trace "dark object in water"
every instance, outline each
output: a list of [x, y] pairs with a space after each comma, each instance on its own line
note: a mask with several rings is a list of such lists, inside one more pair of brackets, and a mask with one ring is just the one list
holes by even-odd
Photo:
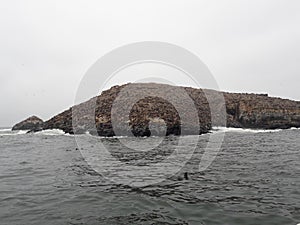
[[185, 172], [184, 175], [184, 179], [186, 180], [190, 179], [188, 177], [188, 172]]
[[183, 177], [180, 176], [176, 179], [179, 181], [181, 181], [185, 179], [186, 180], [190, 179], [188, 177], [188, 172], [185, 172]]
[[33, 129], [32, 129], [26, 132], [28, 134], [29, 133], [33, 133], [38, 132], [44, 130], [42, 128], [38, 127]]

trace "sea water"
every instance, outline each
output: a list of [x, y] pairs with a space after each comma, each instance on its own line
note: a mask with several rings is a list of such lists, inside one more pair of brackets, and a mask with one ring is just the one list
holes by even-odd
[[[249, 130], [226, 128], [214, 128], [211, 134], [196, 136], [190, 138], [199, 138], [197, 148], [192, 157], [180, 171], [166, 178], [162, 182], [142, 187], [134, 187], [113, 182], [98, 171], [93, 170], [85, 160], [74, 136], [65, 134], [59, 130], [51, 130], [28, 134], [24, 131], [11, 131], [7, 129], [0, 129], [0, 224], [6, 225], [15, 224], [57, 224], [99, 224], [108, 225], [129, 224], [167, 224], [248, 225], [297, 225], [300, 221], [300, 130], [296, 129], [269, 131], [265, 130]], [[162, 160], [172, 152], [172, 144], [176, 145], [180, 137], [166, 137], [167, 146], [163, 144], [158, 147], [158, 151], [153, 151], [149, 154], [136, 152], [131, 152], [120, 144], [119, 137], [111, 138], [96, 138], [107, 146], [112, 146], [116, 149], [113, 153], [115, 157], [128, 163], [150, 164]], [[209, 136], [216, 132], [225, 132], [224, 142], [217, 156], [207, 170], [199, 171], [198, 166]], [[88, 143], [95, 143], [95, 138], [87, 134], [79, 137]], [[137, 139], [137, 145], [153, 141], [156, 137]], [[187, 170], [190, 179], [180, 179]], [[160, 173], [164, 173], [163, 167]]]

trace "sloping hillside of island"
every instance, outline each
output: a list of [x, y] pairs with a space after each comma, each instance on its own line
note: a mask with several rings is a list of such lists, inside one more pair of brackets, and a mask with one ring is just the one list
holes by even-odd
[[[241, 128], [266, 129], [285, 129], [293, 127], [300, 127], [300, 102], [280, 98], [270, 97], [266, 94], [229, 93], [198, 89], [187, 87], [180, 87], [163, 84], [148, 83], [146, 84], [127, 84], [120, 86], [115, 86], [103, 92], [99, 95], [83, 103], [74, 106], [44, 122], [41, 128], [41, 122], [38, 123], [39, 129], [33, 127], [29, 128], [33, 131], [43, 129], [60, 129], [68, 133], [83, 133], [88, 132], [95, 135], [104, 136], [114, 136], [115, 134], [112, 124], [112, 113], [120, 115], [113, 124], [117, 124], [117, 129], [125, 134], [129, 130], [136, 136], [148, 136], [154, 133], [154, 135], [179, 135], [182, 131], [180, 113], [183, 113], [185, 118], [192, 118], [185, 121], [185, 134], [201, 134], [209, 132], [212, 126], [223, 126]], [[118, 108], [113, 108], [113, 104], [118, 101], [118, 97], [123, 88], [128, 89], [129, 85], [140, 92], [150, 93], [147, 96], [137, 101], [130, 110], [129, 117], [123, 116], [126, 106], [130, 105], [130, 93], [125, 92], [125, 99], [122, 91], [122, 101]], [[200, 126], [195, 133], [197, 125], [193, 119], [193, 113], [189, 103], [180, 95], [184, 91], [192, 100], [197, 111]], [[176, 108], [168, 101], [160, 97], [155, 97], [157, 90], [167, 95], [172, 95], [176, 102]], [[210, 110], [210, 105], [214, 105], [214, 121], [212, 121], [212, 114]], [[149, 129], [149, 124], [156, 125], [157, 129]], [[161, 131], [161, 124], [164, 124], [166, 129]], [[224, 113], [225, 122], [221, 120]], [[223, 100], [220, 96], [224, 96]]]

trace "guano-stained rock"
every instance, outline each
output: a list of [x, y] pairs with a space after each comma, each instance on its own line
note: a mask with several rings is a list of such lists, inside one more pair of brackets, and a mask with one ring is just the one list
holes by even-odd
[[[247, 94], [219, 92], [212, 90], [205, 90], [186, 87], [178, 87], [161, 84], [150, 83], [146, 84], [127, 84], [120, 86], [114, 86], [108, 90], [104, 91], [100, 95], [78, 105], [76, 105], [52, 118], [44, 123], [43, 129], [60, 129], [68, 133], [82, 133], [89, 132], [94, 135], [107, 136], [114, 136], [115, 134], [112, 124], [112, 113], [116, 113], [120, 117], [117, 117], [117, 129], [122, 133], [132, 132], [136, 136], [147, 136], [151, 135], [149, 125], [155, 127], [153, 135], [168, 135], [172, 134], [177, 135], [181, 134], [181, 120], [178, 111], [184, 112], [187, 118], [192, 117], [191, 111], [186, 102], [181, 99], [180, 91], [184, 90], [192, 100], [198, 113], [200, 128], [197, 132], [192, 132], [189, 134], [201, 134], [209, 132], [212, 126], [222, 126], [242, 128], [265, 129], [282, 129], [294, 127], [300, 127], [300, 102], [280, 98], [270, 97], [265, 94]], [[130, 101], [130, 93], [127, 98], [123, 98], [121, 107], [113, 110], [113, 106], [117, 100], [120, 92], [129, 85], [142, 91], [144, 87], [150, 95], [137, 101], [133, 106], [130, 112], [129, 119], [122, 114]], [[177, 109], [169, 102], [162, 98], [156, 96], [157, 90], [165, 90], [167, 96], [171, 86], [174, 90], [174, 94], [177, 100]], [[212, 124], [211, 117], [210, 106], [206, 96], [210, 96], [209, 99], [213, 99], [213, 103], [218, 112], [214, 112], [217, 123]], [[190, 120], [187, 124], [185, 133], [189, 133], [189, 129], [195, 131], [194, 126], [195, 121]], [[221, 99], [213, 96], [219, 96], [220, 93], [224, 96], [225, 106]], [[222, 112], [225, 112], [225, 116], [226, 124], [222, 123]], [[160, 128], [165, 125], [165, 130]]]

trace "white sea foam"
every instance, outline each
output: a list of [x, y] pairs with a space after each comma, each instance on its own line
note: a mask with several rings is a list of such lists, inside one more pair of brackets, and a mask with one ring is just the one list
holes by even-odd
[[28, 130], [12, 131], [10, 130], [12, 129], [0, 129], [0, 136], [7, 136], [18, 135], [25, 134], [29, 131]]
[[4, 129], [0, 129], [0, 132], [4, 132], [11, 131], [11, 128], [2, 128]]
[[[282, 131], [282, 129], [267, 130], [259, 129], [249, 129], [237, 128], [217, 127], [213, 127], [211, 131], [212, 134], [220, 132], [244, 133], [269, 133]], [[70, 134], [66, 133], [62, 130], [58, 129], [50, 129], [46, 130], [43, 130], [35, 133], [31, 133], [29, 134], [40, 135], [49, 135], [49, 136], [53, 135], [60, 136], [58, 135], [73, 136]], [[13, 131], [8, 128], [4, 128], [6, 129], [0, 129], [0, 136], [22, 135], [26, 134], [29, 130], [25, 130]], [[108, 138], [106, 139], [113, 138], [128, 138], [125, 136], [116, 136], [112, 137], [99, 137], [102, 138]], [[88, 131], [84, 134], [81, 135], [84, 135], [93, 136]], [[300, 128], [298, 128], [292, 127], [294, 128], [290, 128], [290, 130], [300, 130]]]
[[283, 130], [281, 129], [268, 130], [260, 129], [249, 129], [237, 128], [219, 127], [213, 127], [212, 132], [212, 133], [219, 132], [228, 132], [245, 133], [265, 133], [278, 132]]
[[[293, 130], [300, 130], [300, 128], [292, 127], [292, 128], [289, 129]], [[299, 223], [299, 225], [300, 225], [300, 224]]]
[[48, 130], [43, 130], [35, 133], [33, 134], [40, 135], [51, 135], [49, 136], [54, 135], [68, 135], [70, 134], [66, 134], [63, 130], [57, 129], [46, 129]]

